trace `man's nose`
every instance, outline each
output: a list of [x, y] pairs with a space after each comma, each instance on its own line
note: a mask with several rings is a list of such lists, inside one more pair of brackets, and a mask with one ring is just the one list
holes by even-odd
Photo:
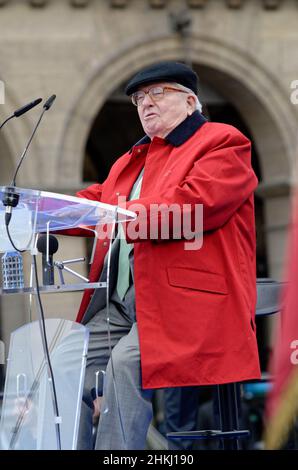
[[154, 104], [153, 100], [150, 96], [149, 93], [146, 93], [142, 103], [143, 106], [149, 105], [153, 105]]

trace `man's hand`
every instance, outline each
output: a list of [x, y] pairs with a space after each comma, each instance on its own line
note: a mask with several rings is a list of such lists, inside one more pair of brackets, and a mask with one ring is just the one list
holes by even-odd
[[101, 410], [102, 402], [103, 397], [101, 396], [99, 397], [97, 397], [93, 402], [94, 411], [93, 412], [93, 418], [92, 416], [93, 421], [93, 425], [96, 425], [98, 422]]

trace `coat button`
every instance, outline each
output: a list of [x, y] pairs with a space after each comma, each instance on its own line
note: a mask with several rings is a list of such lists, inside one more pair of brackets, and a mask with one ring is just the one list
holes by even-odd
[[138, 149], [137, 152], [140, 153], [141, 153], [141, 149]]
[[120, 192], [116, 192], [116, 196], [119, 196], [120, 194]]
[[103, 244], [103, 246], [107, 246], [108, 242], [106, 241], [104, 241]]

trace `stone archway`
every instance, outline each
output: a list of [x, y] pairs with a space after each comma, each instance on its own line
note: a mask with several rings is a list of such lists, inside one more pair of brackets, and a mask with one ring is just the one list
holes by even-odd
[[[209, 37], [194, 35], [188, 39], [188, 57], [197, 67], [200, 74], [233, 103], [242, 115], [254, 138], [260, 158], [263, 177], [264, 198], [266, 196], [267, 232], [270, 272], [274, 275], [279, 274], [284, 253], [281, 248], [286, 230], [289, 187], [293, 178], [297, 146], [296, 125], [297, 118], [287, 95], [282, 86], [258, 60], [246, 52]], [[109, 95], [124, 81], [143, 67], [160, 60], [182, 60], [185, 56], [185, 45], [176, 37], [154, 37], [148, 42], [133, 44], [117, 51], [114, 56], [108, 57], [105, 63], [94, 64], [87, 81], [68, 114], [66, 125], [57, 160], [59, 162], [58, 183], [61, 187], [69, 186], [78, 187], [81, 183], [81, 179], [85, 145], [93, 120]], [[274, 211], [274, 223], [270, 226], [274, 207], [276, 203], [279, 208], [278, 214]]]

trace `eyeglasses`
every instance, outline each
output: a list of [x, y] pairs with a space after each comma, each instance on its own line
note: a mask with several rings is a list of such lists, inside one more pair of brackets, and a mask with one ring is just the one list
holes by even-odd
[[159, 86], [157, 87], [153, 87], [146, 91], [141, 90], [136, 92], [131, 95], [132, 103], [136, 106], [140, 106], [145, 98], [145, 97], [147, 93], [154, 102], [161, 100], [164, 96], [164, 92], [170, 91], [168, 92], [175, 91], [184, 93], [188, 92], [177, 88], [166, 86], [163, 87]]

